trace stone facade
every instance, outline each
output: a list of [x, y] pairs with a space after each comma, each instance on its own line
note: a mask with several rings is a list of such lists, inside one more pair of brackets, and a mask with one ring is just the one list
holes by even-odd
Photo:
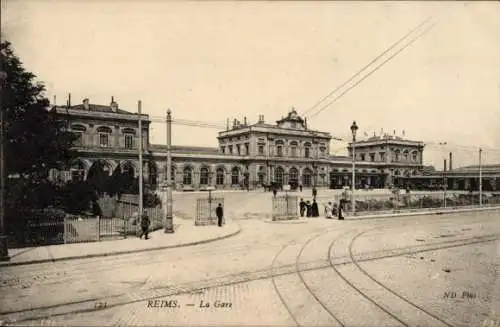
[[[204, 147], [172, 146], [172, 167], [176, 190], [197, 190], [210, 185], [220, 189], [241, 188], [247, 185], [252, 188], [272, 183], [303, 185], [303, 187], [326, 187], [339, 188], [351, 184], [352, 160], [349, 156], [330, 156], [331, 134], [310, 129], [305, 121], [293, 108], [286, 116], [272, 124], [266, 123], [262, 114], [256, 123], [248, 124], [245, 117], [243, 123], [236, 120], [223, 131], [218, 132], [218, 147]], [[68, 172], [54, 172], [54, 178], [65, 180], [75, 178], [86, 179], [90, 170], [98, 166], [111, 174], [117, 169], [126, 170], [138, 176], [138, 145], [139, 139], [138, 114], [120, 109], [114, 100], [109, 106], [91, 104], [87, 98], [80, 105], [56, 106], [51, 109], [66, 123], [66, 128], [79, 136], [75, 148], [80, 155]], [[387, 187], [391, 182], [391, 176], [401, 174], [419, 175], [422, 169], [423, 143], [384, 137], [356, 142], [356, 186]], [[153, 185], [162, 184], [166, 177], [166, 146], [149, 144], [149, 115], [141, 116], [143, 148], [143, 175], [146, 181]], [[379, 156], [382, 152], [386, 153], [384, 157]], [[371, 161], [371, 153], [376, 154]]]

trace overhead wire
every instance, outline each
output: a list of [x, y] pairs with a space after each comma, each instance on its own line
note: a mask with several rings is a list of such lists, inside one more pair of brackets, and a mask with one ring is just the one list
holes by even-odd
[[337, 87], [325, 96], [323, 97], [312, 106], [303, 113], [304, 116], [308, 114], [309, 112], [313, 110], [324, 101], [336, 92], [353, 80], [362, 73], [366, 70], [382, 57], [385, 55], [410, 36], [414, 32], [420, 28], [430, 20], [433, 16], [430, 16], [408, 32], [401, 38], [394, 43], [388, 48], [374, 58], [366, 65], [349, 78], [349, 79]]
[[380, 64], [373, 69], [357, 82], [353, 85], [348, 88], [337, 96], [331, 101], [319, 109], [314, 113], [310, 115], [310, 119], [311, 118], [317, 115], [336, 102], [351, 90], [357, 86], [367, 78], [378, 70], [395, 57], [404, 50], [412, 45], [419, 39], [429, 32], [435, 25], [436, 27], [437, 22], [435, 22], [415, 37], [411, 39], [411, 41], [401, 48], [396, 52], [390, 56]]

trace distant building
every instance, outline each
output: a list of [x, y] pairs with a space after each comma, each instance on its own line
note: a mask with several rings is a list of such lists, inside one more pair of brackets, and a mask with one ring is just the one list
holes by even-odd
[[[248, 123], [245, 117], [243, 123], [236, 120], [217, 136], [218, 147], [196, 147], [176, 145], [172, 148], [172, 174], [176, 190], [198, 190], [210, 186], [222, 189], [256, 187], [272, 183], [337, 188], [351, 185], [352, 160], [350, 156], [330, 156], [330, 142], [332, 138], [329, 133], [309, 129], [306, 120], [299, 116], [294, 108], [286, 116], [272, 124], [265, 122], [262, 114], [254, 124]], [[52, 107], [53, 111], [66, 123], [66, 128], [78, 136], [75, 148], [79, 156], [68, 171], [53, 172], [53, 177], [65, 181], [72, 179], [84, 180], [93, 169], [100, 169], [111, 174], [117, 169], [138, 176], [138, 162], [137, 147], [139, 141], [138, 114], [121, 109], [113, 99], [109, 105], [95, 105], [84, 99], [82, 104]], [[356, 142], [356, 187], [386, 187], [392, 184], [394, 177], [421, 175], [424, 143], [384, 136]], [[149, 116], [144, 114], [141, 119], [145, 181], [154, 187], [165, 181], [166, 175], [166, 146], [149, 144]]]

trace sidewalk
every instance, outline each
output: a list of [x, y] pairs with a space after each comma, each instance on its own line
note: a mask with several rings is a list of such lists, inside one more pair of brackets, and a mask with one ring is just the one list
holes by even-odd
[[236, 222], [231, 222], [221, 228], [217, 226], [194, 226], [194, 220], [182, 220], [180, 219], [174, 222], [175, 233], [171, 234], [167, 234], [160, 230], [150, 233], [150, 239], [146, 241], [137, 237], [131, 236], [125, 239], [118, 240], [84, 243], [67, 244], [13, 249], [9, 249], [10, 261], [0, 262], [0, 267], [32, 264], [70, 260], [101, 257], [151, 251], [172, 248], [190, 246], [207, 243], [235, 236], [241, 232], [241, 226]]

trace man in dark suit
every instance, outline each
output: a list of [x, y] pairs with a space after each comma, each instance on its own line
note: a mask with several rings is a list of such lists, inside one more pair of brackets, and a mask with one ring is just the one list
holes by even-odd
[[221, 227], [222, 227], [223, 217], [223, 209], [221, 203], [219, 203], [217, 208], [216, 209], [216, 215], [218, 219], [218, 226]]

